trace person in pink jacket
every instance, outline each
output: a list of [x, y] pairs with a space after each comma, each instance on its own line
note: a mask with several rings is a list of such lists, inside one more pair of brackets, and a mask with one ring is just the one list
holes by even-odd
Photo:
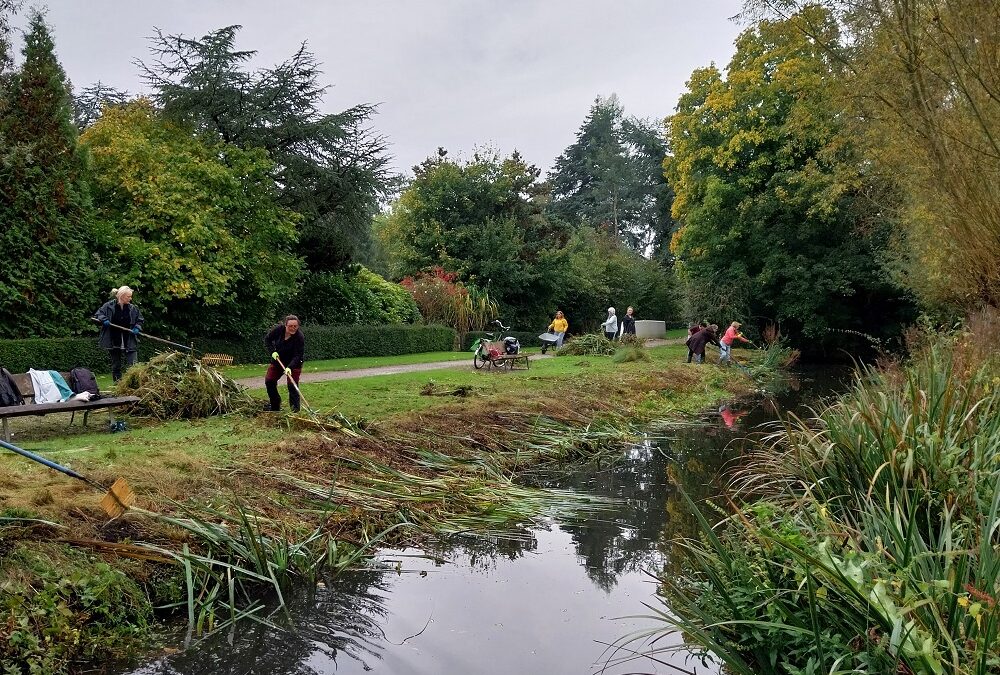
[[720, 358], [719, 363], [729, 363], [731, 358], [731, 352], [732, 344], [736, 339], [745, 343], [751, 342], [743, 336], [739, 331], [741, 325], [738, 321], [733, 321], [720, 341]]

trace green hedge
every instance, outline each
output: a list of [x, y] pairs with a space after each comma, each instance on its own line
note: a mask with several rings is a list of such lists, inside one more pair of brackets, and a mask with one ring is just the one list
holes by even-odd
[[[383, 356], [452, 350], [455, 337], [454, 329], [442, 326], [391, 325], [387, 326], [303, 326], [306, 339], [306, 359], [313, 360], [369, 356]], [[230, 351], [240, 362], [259, 363], [267, 360], [263, 350], [263, 335], [257, 339], [240, 343], [242, 349], [239, 354]], [[196, 342], [196, 347], [206, 352], [215, 351], [215, 341]], [[226, 343], [219, 342], [219, 351]]]
[[[381, 356], [452, 350], [455, 338], [453, 329], [441, 326], [390, 325], [386, 326], [305, 326], [307, 360], [313, 360], [367, 356]], [[95, 337], [6, 340], [0, 340], [0, 365], [15, 373], [26, 372], [29, 368], [48, 369], [65, 371], [78, 366], [87, 367], [97, 373], [111, 372], [107, 353], [97, 347], [97, 341]], [[267, 360], [263, 344], [263, 336], [266, 331], [260, 330], [260, 336], [228, 339], [194, 339], [195, 350], [202, 353], [220, 353], [232, 355], [235, 363], [261, 363]], [[140, 360], [146, 360], [158, 350], [158, 345], [150, 340], [140, 340]]]

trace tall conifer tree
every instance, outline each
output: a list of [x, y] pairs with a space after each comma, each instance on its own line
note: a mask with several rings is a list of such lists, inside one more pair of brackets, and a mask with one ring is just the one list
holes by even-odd
[[573, 225], [585, 224], [603, 229], [636, 251], [647, 253], [651, 247], [662, 249], [662, 240], [669, 240], [673, 225], [670, 215], [672, 193], [662, 171], [662, 163], [666, 155], [666, 142], [660, 129], [644, 121], [626, 116], [616, 96], [597, 98], [577, 135], [577, 140], [556, 159], [554, 170], [549, 175], [552, 191], [551, 211]]
[[55, 55], [53, 41], [42, 15], [36, 11], [31, 16], [23, 50], [24, 66], [9, 81], [0, 119], [4, 150], [0, 163], [0, 248], [5, 258], [0, 270], [0, 324], [17, 328], [22, 335], [33, 336], [65, 335], [80, 331], [98, 298], [95, 281], [97, 264], [89, 251], [94, 247], [90, 235], [91, 202], [88, 188], [86, 155], [78, 148], [69, 87], [66, 76]]

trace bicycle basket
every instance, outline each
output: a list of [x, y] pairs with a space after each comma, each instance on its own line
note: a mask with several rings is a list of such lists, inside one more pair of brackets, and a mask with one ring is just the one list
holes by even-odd
[[494, 347], [493, 347], [488, 350], [490, 351], [489, 352], [490, 358], [494, 358], [492, 359], [498, 358], [502, 356], [502, 352], [498, 349]]

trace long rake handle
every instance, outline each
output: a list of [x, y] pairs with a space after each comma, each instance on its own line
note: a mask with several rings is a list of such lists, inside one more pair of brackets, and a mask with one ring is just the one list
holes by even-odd
[[103, 490], [104, 487], [67, 467], [65, 467], [34, 453], [4, 441], [0, 441], [0, 446], [31, 460], [53, 469], [73, 478], [79, 479]]
[[312, 408], [308, 403], [302, 393], [298, 385], [288, 371], [290, 370], [284, 365], [279, 357], [274, 357], [281, 367], [285, 375], [288, 382], [292, 384], [299, 396], [301, 401], [310, 412], [314, 412]]
[[[192, 351], [193, 347], [184, 345], [161, 338], [145, 333], [141, 333], [142, 336], [148, 339], [165, 344], [169, 345], [176, 348], [187, 351]], [[126, 332], [131, 332], [131, 329], [113, 323], [109, 323], [110, 326]], [[96, 317], [92, 319], [96, 322], [100, 321]]]

